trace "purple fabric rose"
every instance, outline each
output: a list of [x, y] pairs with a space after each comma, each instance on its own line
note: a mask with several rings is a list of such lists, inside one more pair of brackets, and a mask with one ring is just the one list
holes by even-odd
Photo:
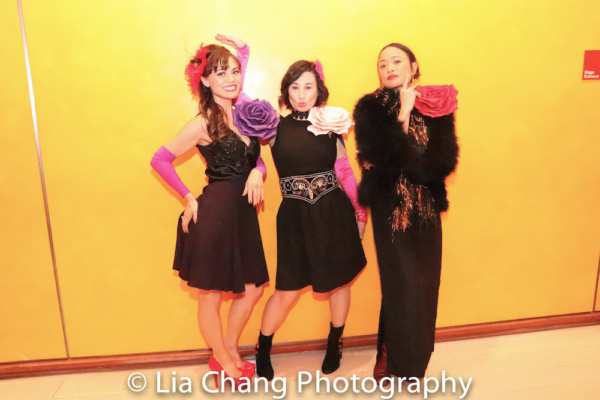
[[255, 99], [255, 100], [246, 101], [236, 104], [233, 114], [233, 123], [242, 135], [257, 137], [262, 140], [267, 140], [275, 136], [277, 126], [279, 122], [279, 118], [277, 112], [268, 101]]

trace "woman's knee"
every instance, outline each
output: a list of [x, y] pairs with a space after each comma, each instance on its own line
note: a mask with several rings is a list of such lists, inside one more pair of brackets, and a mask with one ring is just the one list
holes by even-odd
[[336, 298], [341, 298], [350, 296], [351, 292], [351, 284], [347, 284], [345, 285], [334, 289], [328, 293], [331, 297]]
[[282, 291], [276, 290], [274, 296], [276, 297], [277, 303], [281, 308], [287, 309], [292, 307], [295, 302], [296, 302], [300, 295], [300, 291]]
[[262, 296], [264, 292], [264, 285], [257, 286], [253, 285], [246, 285], [245, 295], [248, 300], [253, 302], [254, 303], [258, 301]]
[[200, 290], [198, 298], [198, 302], [199, 306], [203, 306], [207, 307], [214, 306], [219, 306], [221, 299], [221, 294], [220, 292]]

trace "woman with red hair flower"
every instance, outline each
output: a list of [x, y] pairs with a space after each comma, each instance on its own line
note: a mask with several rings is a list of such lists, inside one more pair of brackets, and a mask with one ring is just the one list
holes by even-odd
[[[207, 344], [214, 352], [208, 366], [213, 370], [222, 371], [239, 382], [240, 378], [253, 376], [255, 366], [242, 360], [237, 349], [240, 336], [256, 303], [263, 293], [263, 286], [269, 279], [255, 206], [263, 200], [263, 175], [267, 172], [260, 158], [260, 145], [258, 138], [241, 135], [238, 120], [247, 120], [248, 115], [238, 115], [241, 109], [253, 111], [255, 107], [234, 107], [234, 102], [240, 94], [248, 48], [242, 40], [232, 35], [218, 35], [217, 39], [236, 48], [243, 63], [223, 46], [215, 45], [202, 46], [188, 64], [185, 73], [191, 92], [199, 101], [199, 113], [186, 124], [177, 135], [157, 151], [150, 163], [160, 176], [186, 200], [187, 204], [179, 220], [174, 263], [173, 267], [188, 285], [199, 289], [198, 306], [198, 321], [200, 330]], [[206, 173], [209, 181], [201, 196], [195, 198], [177, 176], [172, 161], [195, 147], [200, 151], [207, 164]], [[223, 334], [219, 310], [223, 291], [235, 294], [228, 316], [227, 332]], [[275, 130], [278, 120], [276, 111], [272, 108], [262, 114], [266, 119], [259, 124], [262, 130]], [[245, 124], [244, 133], [251, 134], [253, 125]]]
[[414, 53], [404, 45], [393, 43], [381, 49], [377, 63], [381, 87], [360, 99], [354, 110], [355, 130], [359, 161], [363, 166], [359, 195], [359, 203], [370, 207], [381, 282], [382, 297], [376, 363], [373, 375], [378, 381], [389, 375], [407, 378], [423, 378], [434, 348], [435, 328], [441, 269], [442, 237], [440, 214], [448, 209], [445, 178], [454, 171], [459, 156], [454, 124], [454, 112], [457, 108], [456, 91], [453, 86], [420, 86], [411, 83], [420, 76], [419, 67]]

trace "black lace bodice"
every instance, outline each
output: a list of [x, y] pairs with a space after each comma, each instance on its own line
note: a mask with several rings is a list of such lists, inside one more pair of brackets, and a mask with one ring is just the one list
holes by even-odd
[[257, 138], [250, 136], [250, 144], [246, 145], [240, 137], [232, 131], [230, 135], [220, 140], [216, 140], [205, 146], [197, 146], [200, 152], [205, 159], [207, 164], [206, 173], [209, 179], [209, 183], [216, 181], [222, 181], [232, 179], [239, 176], [247, 174], [256, 166], [256, 162], [260, 154], [260, 144]]

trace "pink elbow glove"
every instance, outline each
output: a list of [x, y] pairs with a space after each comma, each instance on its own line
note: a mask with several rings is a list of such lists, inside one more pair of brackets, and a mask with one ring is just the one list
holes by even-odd
[[[156, 172], [173, 188], [184, 198], [190, 191], [183, 183], [176, 172], [172, 164], [172, 162], [177, 158], [170, 151], [163, 146], [155, 153], [151, 161], [151, 165]], [[246, 66], [248, 62], [250, 50], [247, 44], [236, 52], [241, 64], [242, 86], [243, 84], [245, 74]], [[263, 179], [266, 179], [266, 166], [261, 158], [259, 157], [255, 168], [263, 173]], [[250, 98], [241, 92], [238, 101], [246, 101]]]
[[173, 188], [183, 197], [191, 192], [183, 183], [176, 172], [171, 162], [177, 158], [170, 151], [163, 146], [155, 153], [150, 163], [153, 169]]
[[358, 186], [347, 156], [337, 159], [334, 165], [338, 181], [341, 183], [343, 189], [353, 205], [359, 222], [367, 222], [368, 218], [367, 211], [358, 204]]
[[[249, 59], [250, 49], [248, 44], [246, 43], [243, 47], [237, 50], [237, 57], [240, 61], [241, 65], [241, 77], [242, 91], [243, 87], [247, 64]], [[263, 180], [266, 179], [267, 173], [265, 164], [261, 157], [258, 157], [255, 169], [261, 171], [263, 175]], [[236, 104], [240, 104], [244, 102], [253, 100], [248, 95], [241, 91], [238, 97]]]
[[245, 76], [246, 68], [248, 62], [250, 51], [248, 44], [245, 44], [243, 47], [237, 50], [237, 57], [240, 61], [241, 65], [241, 81], [242, 91], [243, 89], [244, 80]]
[[262, 157], [259, 156], [257, 160], [255, 169], [259, 170], [263, 175], [263, 182], [266, 178], [267, 174], [266, 166], [262, 158]]
[[244, 102], [253, 100], [247, 94], [243, 92], [243, 87], [246, 70], [246, 67], [248, 62], [250, 51], [248, 44], [245, 44], [245, 46], [237, 50], [237, 56], [240, 61], [241, 65], [240, 67], [241, 71], [241, 90], [235, 103], [237, 106]]

